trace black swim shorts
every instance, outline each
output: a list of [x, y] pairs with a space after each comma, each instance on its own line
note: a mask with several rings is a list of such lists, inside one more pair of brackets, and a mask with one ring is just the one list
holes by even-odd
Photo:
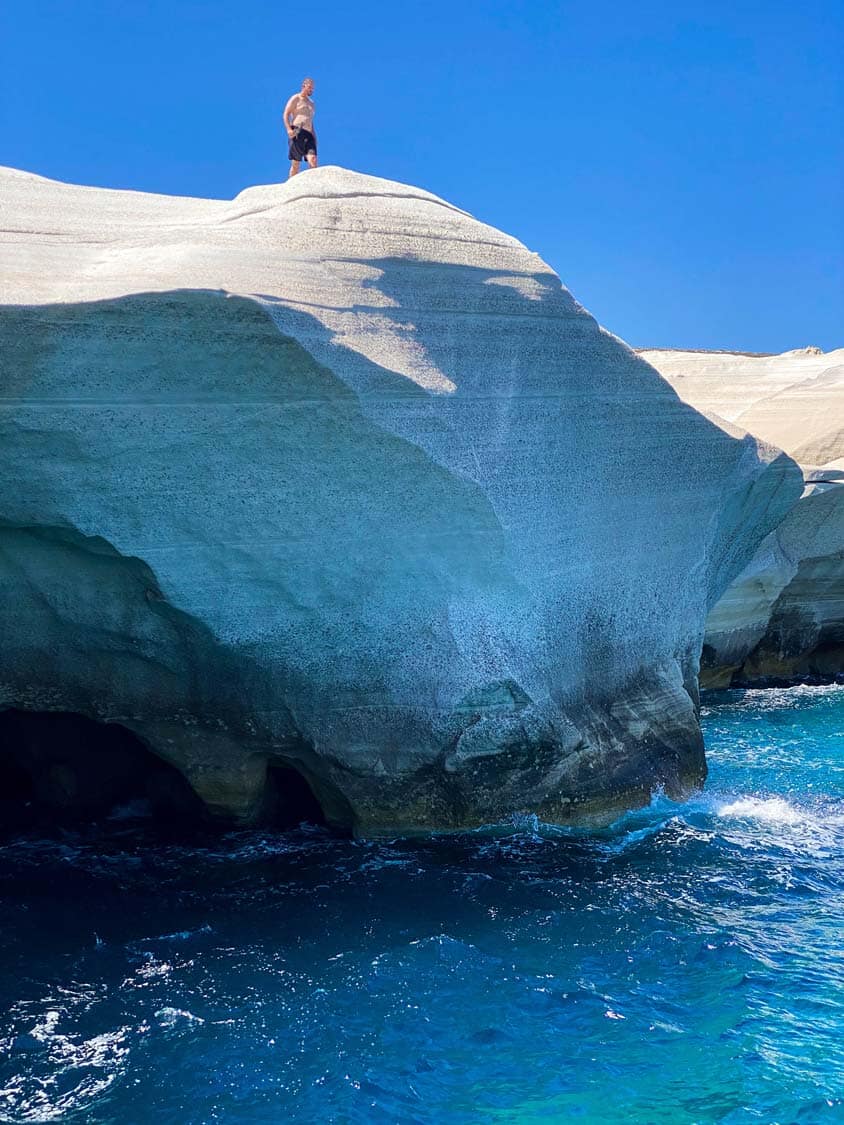
[[300, 161], [306, 158], [309, 153], [313, 152], [315, 156], [317, 151], [316, 141], [313, 133], [303, 128], [297, 128], [289, 144], [289, 159], [292, 161]]

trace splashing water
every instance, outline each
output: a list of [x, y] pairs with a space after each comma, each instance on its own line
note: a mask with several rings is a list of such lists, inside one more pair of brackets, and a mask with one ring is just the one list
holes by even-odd
[[256, 832], [178, 844], [157, 841], [125, 815], [84, 833], [13, 840], [0, 849], [3, 924], [0, 933], [0, 1119], [8, 1121], [177, 1122], [509, 1123], [750, 1123], [843, 1121], [844, 1052], [844, 688], [722, 693], [706, 702], [704, 722], [711, 767], [708, 789], [683, 806], [661, 797], [605, 832], [581, 836], [522, 818], [505, 831], [419, 841], [354, 842], [311, 829], [276, 835]]

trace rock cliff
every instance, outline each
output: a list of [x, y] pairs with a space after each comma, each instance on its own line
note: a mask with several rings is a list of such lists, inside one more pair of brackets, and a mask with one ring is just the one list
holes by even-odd
[[702, 686], [726, 686], [731, 682], [756, 685], [844, 677], [844, 348], [827, 354], [814, 347], [772, 356], [746, 356], [737, 354], [663, 351], [642, 353], [671, 383], [685, 402], [721, 417], [782, 448], [802, 465], [806, 480], [804, 495], [778, 528], [766, 538], [745, 570], [736, 578], [712, 610], [707, 622], [701, 674]]
[[330, 821], [366, 833], [464, 828], [528, 809], [559, 823], [597, 823], [646, 800], [659, 785], [678, 796], [703, 779], [705, 766], [696, 710], [698, 661], [706, 612], [799, 495], [800, 473], [787, 457], [749, 437], [734, 438], [682, 402], [661, 377], [579, 306], [549, 267], [521, 244], [423, 190], [325, 167], [286, 184], [250, 189], [231, 202], [164, 197], [63, 185], [11, 170], [2, 172], [0, 539], [3, 628], [0, 644], [0, 707], [73, 712], [126, 727], [185, 776], [210, 810], [246, 822], [264, 807], [269, 766], [287, 766], [306, 778]]

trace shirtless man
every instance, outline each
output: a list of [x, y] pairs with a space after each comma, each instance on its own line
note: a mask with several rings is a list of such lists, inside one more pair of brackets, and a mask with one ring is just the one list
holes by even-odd
[[301, 159], [305, 159], [311, 168], [317, 168], [317, 146], [313, 123], [315, 107], [311, 98], [314, 88], [314, 80], [307, 76], [302, 83], [301, 91], [294, 94], [287, 102], [284, 112], [284, 125], [289, 138], [289, 158], [291, 162], [289, 177], [296, 175], [300, 169]]

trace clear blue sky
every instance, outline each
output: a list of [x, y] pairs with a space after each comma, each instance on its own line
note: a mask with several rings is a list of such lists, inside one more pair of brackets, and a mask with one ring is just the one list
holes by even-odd
[[698, 346], [773, 351], [810, 344], [844, 346], [844, 4], [839, 0], [670, 2], [497, 0], [346, 2], [123, 0], [5, 0], [0, 7], [0, 162], [63, 180], [172, 193], [230, 197], [249, 184], [277, 181], [287, 174], [280, 109], [306, 73], [314, 75], [321, 160], [427, 187], [522, 240], [545, 258], [600, 321], [634, 345]]

